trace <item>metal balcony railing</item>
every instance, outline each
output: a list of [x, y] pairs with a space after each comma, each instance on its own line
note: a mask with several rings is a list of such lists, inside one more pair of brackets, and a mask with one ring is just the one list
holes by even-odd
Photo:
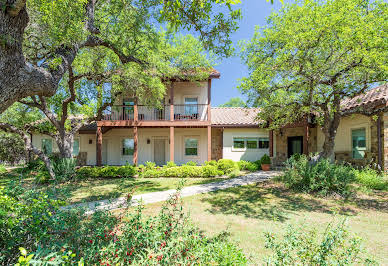
[[[207, 104], [175, 104], [174, 107], [174, 120], [182, 121], [183, 120], [203, 121], [207, 120]], [[137, 105], [138, 115], [138, 121], [170, 121], [170, 105], [164, 105], [161, 109], [142, 105]], [[113, 105], [107, 112], [103, 117], [103, 120], [134, 120], [134, 106], [120, 105]]]

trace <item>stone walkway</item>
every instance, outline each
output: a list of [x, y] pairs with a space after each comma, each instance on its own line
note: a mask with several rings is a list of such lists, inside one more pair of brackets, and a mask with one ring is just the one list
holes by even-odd
[[[261, 182], [274, 177], [280, 174], [280, 171], [271, 171], [265, 172], [261, 171], [259, 172], [249, 173], [247, 175], [222, 181], [186, 187], [181, 190], [181, 197], [186, 197], [198, 194], [221, 190], [233, 187], [246, 185]], [[127, 203], [126, 197], [122, 197], [114, 199], [104, 200], [69, 205], [62, 208], [64, 209], [68, 209], [76, 207], [87, 208], [87, 214], [91, 214], [97, 210], [112, 210], [126, 207]], [[165, 201], [172, 195], [177, 192], [173, 189], [164, 191], [148, 193], [133, 196], [130, 205], [135, 206], [141, 202], [144, 204], [154, 203], [158, 202]]]

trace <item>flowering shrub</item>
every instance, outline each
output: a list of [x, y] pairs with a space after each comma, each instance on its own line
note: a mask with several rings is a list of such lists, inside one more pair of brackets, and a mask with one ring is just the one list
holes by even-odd
[[272, 249], [272, 255], [267, 260], [267, 265], [351, 265], [355, 264], [360, 265], [371, 265], [375, 263], [370, 259], [362, 257], [363, 250], [361, 248], [361, 238], [351, 234], [343, 221], [335, 226], [329, 224], [324, 233], [320, 236], [315, 228], [307, 231], [304, 226], [299, 227], [289, 226], [286, 231], [284, 236], [280, 239], [271, 233], [266, 233], [266, 248]]
[[[214, 237], [208, 237], [192, 224], [188, 216], [184, 213], [179, 192], [170, 198], [163, 206], [159, 214], [153, 217], [143, 215], [143, 206], [138, 206], [136, 210], [127, 209], [121, 215], [115, 216], [109, 212], [98, 211], [87, 217], [81, 209], [64, 210], [57, 210], [54, 215], [39, 218], [47, 221], [41, 228], [42, 232], [26, 242], [21, 241], [12, 245], [12, 250], [2, 257], [0, 264], [10, 264], [19, 261], [25, 265], [32, 264], [42, 264], [73, 265], [81, 262], [87, 265], [126, 265], [130, 264], [143, 265], [188, 265], [199, 264], [206, 265], [210, 264], [217, 265], [246, 265], [246, 259], [241, 250], [228, 239], [228, 235], [224, 233]], [[25, 250], [19, 255], [20, 246], [33, 253], [28, 254]], [[10, 204], [14, 207], [16, 201]], [[46, 213], [42, 209], [41, 214]], [[38, 216], [36, 221], [40, 221]]]

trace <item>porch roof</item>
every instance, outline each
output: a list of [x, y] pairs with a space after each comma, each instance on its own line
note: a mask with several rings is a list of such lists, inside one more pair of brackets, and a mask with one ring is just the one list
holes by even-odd
[[237, 127], [257, 127], [262, 124], [266, 122], [262, 120], [259, 120], [257, 116], [261, 109], [259, 108], [230, 107], [212, 107], [211, 110], [211, 121], [213, 126]]

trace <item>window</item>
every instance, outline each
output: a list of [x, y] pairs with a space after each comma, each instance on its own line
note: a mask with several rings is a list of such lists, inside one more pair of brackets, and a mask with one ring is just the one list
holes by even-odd
[[198, 114], [198, 99], [196, 98], [185, 98], [185, 114], [188, 115], [193, 115]]
[[192, 138], [186, 138], [185, 141], [185, 155], [188, 156], [197, 156], [198, 154], [198, 139]]
[[52, 152], [52, 139], [42, 139], [42, 151], [46, 154], [51, 154]]
[[79, 139], [74, 139], [73, 146], [73, 151], [72, 155], [74, 156], [78, 156], [79, 152]]
[[262, 149], [268, 149], [269, 147], [269, 138], [260, 138], [259, 141], [259, 148]]
[[122, 155], [127, 156], [133, 155], [134, 153], [134, 140], [132, 139], [126, 138], [128, 139], [123, 139], [122, 144]]
[[364, 158], [366, 149], [366, 135], [365, 128], [361, 129], [352, 130], [352, 152], [353, 158], [358, 159]]
[[257, 149], [258, 147], [258, 139], [256, 138], [247, 138], [246, 140], [247, 146], [246, 144], [247, 148], [248, 149]]
[[244, 149], [245, 147], [245, 142], [244, 138], [234, 138], [233, 141], [233, 148], [236, 149]]

